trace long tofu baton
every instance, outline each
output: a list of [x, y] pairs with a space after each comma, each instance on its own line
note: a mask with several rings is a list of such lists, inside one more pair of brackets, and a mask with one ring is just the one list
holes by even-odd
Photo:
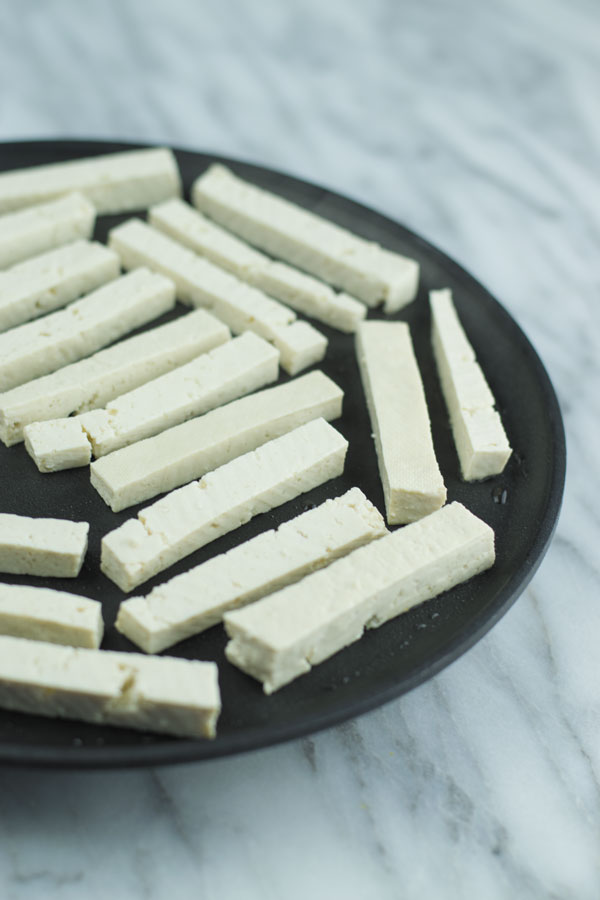
[[0, 216], [0, 269], [10, 266], [54, 248], [70, 243], [80, 238], [90, 239], [94, 228], [96, 213], [94, 206], [81, 194], [74, 193], [49, 202]]

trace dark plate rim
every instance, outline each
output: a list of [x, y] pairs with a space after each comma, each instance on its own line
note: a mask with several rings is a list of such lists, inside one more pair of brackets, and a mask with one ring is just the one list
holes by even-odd
[[[284, 727], [271, 729], [267, 735], [262, 727], [244, 730], [243, 734], [226, 736], [212, 741], [177, 740], [156, 745], [125, 747], [34, 747], [16, 744], [0, 745], [0, 765], [40, 768], [79, 769], [125, 768], [198, 762], [261, 749], [317, 733], [368, 712], [401, 696], [437, 674], [478, 642], [510, 608], [530, 582], [547, 551], [555, 531], [562, 503], [566, 473], [566, 437], [559, 402], [549, 376], [536, 350], [510, 313], [476, 278], [439, 248], [394, 219], [348, 196], [277, 169], [218, 154], [180, 147], [172, 147], [173, 152], [205, 156], [229, 166], [241, 165], [259, 172], [268, 171], [339, 197], [369, 215], [375, 212], [385, 224], [401, 233], [460, 281], [474, 287], [501, 310], [514, 339], [521, 346], [534, 370], [546, 402], [546, 412], [553, 437], [552, 475], [544, 515], [525, 561], [497, 596], [490, 611], [489, 606], [474, 619], [470, 631], [459, 635], [441, 650], [427, 659], [400, 683], [384, 687], [368, 697]], [[0, 142], [0, 148], [37, 144], [55, 148], [94, 144], [103, 152], [168, 145], [92, 138], [37, 138]]]

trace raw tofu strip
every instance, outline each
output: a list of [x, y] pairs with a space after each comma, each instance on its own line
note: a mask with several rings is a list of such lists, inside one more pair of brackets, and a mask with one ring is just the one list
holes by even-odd
[[408, 326], [401, 322], [370, 321], [361, 324], [357, 333], [357, 357], [373, 430], [386, 508], [388, 524], [402, 524], [414, 521], [441, 507], [446, 499], [446, 490], [435, 455], [427, 406], [419, 370], [414, 354]]
[[136, 389], [113, 400], [107, 407], [82, 414], [78, 419], [91, 444], [94, 456], [99, 457], [139, 440], [149, 437], [277, 380], [279, 353], [271, 345], [252, 333], [247, 333]]
[[220, 536], [244, 524], [254, 517], [286, 502], [342, 473], [348, 444], [339, 432], [322, 419], [317, 419], [265, 444], [259, 448], [235, 459], [206, 475], [200, 480], [180, 488], [141, 511], [136, 519], [130, 519], [102, 539], [101, 570], [124, 591], [128, 591]]
[[181, 186], [177, 163], [172, 152], [165, 148], [152, 148], [117, 153], [5, 172], [0, 175], [0, 212], [6, 212], [49, 200], [74, 191], [79, 191], [93, 203], [99, 214], [117, 213], [144, 208], [180, 194]]
[[230, 330], [216, 318], [203, 310], [197, 310], [161, 326], [122, 341], [89, 357], [22, 385], [0, 395], [0, 439], [8, 446], [23, 440], [24, 426], [33, 422], [58, 418], [104, 406], [116, 397], [168, 372], [229, 340]]
[[386, 313], [395, 311], [414, 299], [418, 288], [419, 266], [416, 261], [385, 249], [376, 243], [368, 241], [341, 227], [278, 196], [240, 179], [224, 166], [213, 165], [195, 181], [192, 190], [192, 199], [195, 206], [223, 226], [271, 255], [282, 259], [351, 294], [370, 306], [375, 306], [384, 300]]
[[1, 636], [0, 641], [0, 707], [7, 709], [54, 718], [65, 718], [194, 738], [215, 736], [217, 720], [221, 706], [216, 663], [165, 657], [149, 657], [139, 654], [66, 647], [44, 642]]
[[180, 199], [172, 199], [149, 210], [149, 223], [213, 263], [296, 310], [344, 332], [354, 332], [359, 323], [366, 315], [365, 305], [347, 294], [337, 293], [323, 282], [281, 262], [276, 262], [209, 220], [198, 211]]
[[6, 573], [41, 576], [64, 577], [75, 577], [79, 574], [87, 548], [89, 526], [88, 522], [74, 522], [70, 520], [51, 518], [33, 518], [5, 513], [0, 513], [0, 571]]
[[18, 585], [0, 584], [0, 634], [80, 647], [99, 648], [102, 639], [104, 629], [101, 603], [78, 595], [46, 588]]
[[287, 373], [293, 376], [324, 359], [327, 348], [327, 339], [311, 325], [304, 321], [295, 321], [278, 332], [273, 342], [280, 353], [280, 365]]
[[100, 288], [64, 309], [0, 334], [0, 390], [5, 391], [59, 368], [83, 357], [116, 340], [133, 329], [146, 323], [173, 308], [175, 301], [174, 285], [168, 279], [144, 269], [139, 269]]
[[62, 419], [36, 422], [24, 427], [25, 448], [40, 472], [45, 473], [59, 471], [88, 465], [91, 460], [91, 445], [76, 416]]
[[68, 196], [24, 210], [0, 216], [0, 269], [7, 267], [56, 247], [73, 242], [79, 238], [90, 238], [94, 228], [96, 213], [94, 206], [81, 194], [69, 194]]
[[494, 534], [491, 528], [458, 503], [453, 503], [421, 520], [356, 550], [328, 567], [241, 610], [225, 613], [225, 628], [231, 640], [226, 647], [226, 656], [235, 665], [262, 682], [265, 693], [270, 694], [361, 637], [365, 629], [375, 627], [489, 568], [494, 562]]
[[[292, 310], [204, 259], [168, 236], [138, 219], [132, 219], [113, 229], [109, 235], [110, 246], [119, 254], [124, 268], [146, 265], [172, 279], [176, 286], [178, 299], [190, 305], [207, 307], [237, 334], [250, 330], [273, 343], [281, 353], [281, 363], [289, 374], [296, 374], [303, 366], [323, 357], [327, 344], [326, 339], [315, 329], [306, 322], [300, 347], [296, 350], [295, 343], [298, 339], [293, 332], [289, 334], [297, 316]], [[307, 356], [306, 348], [307, 340], [311, 346]]]
[[432, 321], [432, 343], [440, 380], [448, 411], [463, 478], [468, 481], [479, 480], [502, 472], [512, 452], [499, 415], [495, 408], [495, 400], [457, 315], [449, 289], [429, 292]]
[[86, 293], [117, 277], [120, 273], [120, 260], [116, 253], [99, 243], [80, 240], [20, 263], [0, 273], [0, 331], [4, 331], [64, 306]]
[[165, 431], [153, 437], [143, 440], [96, 460], [91, 467], [91, 483], [114, 512], [149, 499], [159, 493], [169, 491], [193, 480], [241, 455], [315, 418], [335, 419], [341, 415], [343, 391], [321, 371], [315, 371], [283, 384], [234, 401]]
[[323, 504], [300, 515], [276, 529], [263, 533], [223, 554], [219, 555], [155, 588], [145, 597], [135, 597], [125, 601], [120, 606], [116, 624], [117, 629], [148, 653], [156, 653], [221, 621], [224, 613], [252, 602], [295, 581], [387, 532], [383, 518], [357, 487], [340, 497], [328, 500]]

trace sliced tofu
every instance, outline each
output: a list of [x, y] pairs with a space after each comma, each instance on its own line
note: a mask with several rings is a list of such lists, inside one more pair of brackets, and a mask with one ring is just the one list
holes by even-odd
[[99, 648], [104, 629], [101, 603], [78, 595], [46, 588], [23, 585], [0, 584], [0, 634], [78, 647]]
[[146, 269], [140, 269], [121, 277], [95, 291], [64, 309], [0, 334], [0, 390], [4, 391], [46, 374], [83, 357], [116, 340], [133, 329], [148, 322], [174, 307], [175, 301], [174, 285], [169, 280]]
[[446, 489], [436, 458], [432, 440], [430, 421], [422, 383], [411, 340], [408, 326], [401, 322], [370, 321], [361, 324], [357, 333], [356, 344], [357, 358], [372, 425], [386, 508], [388, 524], [402, 524], [414, 521], [441, 507], [446, 499]]
[[117, 629], [148, 653], [156, 653], [221, 621], [224, 613], [252, 602], [301, 578], [364, 544], [385, 534], [386, 528], [381, 515], [357, 487], [340, 497], [331, 499], [272, 530], [264, 533], [156, 587], [145, 597], [134, 597], [121, 603], [116, 624]]
[[226, 656], [235, 665], [263, 683], [265, 694], [273, 692], [361, 637], [365, 629], [375, 627], [489, 568], [495, 560], [493, 530], [458, 503], [453, 503], [421, 520], [358, 549], [324, 569], [245, 608], [224, 614], [225, 629], [231, 639], [226, 648]]
[[0, 216], [0, 270], [59, 246], [70, 243], [80, 238], [90, 238], [94, 228], [96, 213], [94, 206], [81, 194], [74, 193], [56, 200], [16, 212], [11, 212]]
[[500, 417], [495, 408], [495, 400], [456, 312], [450, 289], [430, 292], [433, 349], [439, 376], [449, 415], [463, 479], [469, 481], [477, 480], [500, 474], [504, 469], [512, 452]]
[[200, 480], [174, 491], [141, 511], [136, 519], [130, 519], [102, 539], [101, 570], [124, 591], [128, 591], [220, 536], [244, 524], [256, 515], [280, 505], [342, 473], [348, 444], [339, 432], [322, 419], [317, 419], [244, 455], [209, 473]]
[[139, 654], [66, 647], [14, 637], [0, 636], [0, 708], [55, 718], [73, 719], [98, 724], [106, 724], [191, 738], [214, 738], [216, 731], [216, 723], [221, 706], [216, 663], [165, 657], [149, 657]]
[[75, 577], [79, 574], [87, 548], [89, 526], [88, 522], [74, 522], [69, 520], [52, 518], [33, 518], [0, 512], [0, 571], [6, 573], [41, 576], [64, 577]]
[[0, 395], [0, 438], [8, 447], [24, 439], [24, 426], [34, 422], [60, 418], [103, 406], [116, 397], [168, 372], [229, 340], [230, 330], [216, 318], [203, 310], [197, 310], [163, 325], [120, 342], [89, 357], [22, 385]]
[[149, 437], [275, 381], [278, 376], [279, 355], [276, 349], [253, 333], [247, 333], [138, 388], [115, 399], [104, 409], [93, 410], [76, 417], [92, 446], [94, 456], [99, 457], [139, 440]]
[[91, 445], [76, 416], [62, 419], [36, 422], [24, 427], [25, 448], [40, 472], [45, 473], [54, 472], [88, 465], [91, 460]]
[[298, 311], [344, 332], [354, 332], [359, 323], [366, 315], [365, 305], [349, 295], [335, 292], [325, 283], [281, 262], [276, 262], [209, 220], [198, 211], [180, 199], [172, 199], [149, 210], [149, 220], [152, 225], [218, 266]]
[[109, 235], [110, 246], [119, 254], [124, 268], [145, 265], [175, 281], [178, 299], [184, 303], [208, 308], [237, 334], [250, 330], [274, 344], [281, 353], [281, 363], [289, 374], [296, 374], [304, 366], [322, 358], [327, 345], [326, 339], [306, 322], [300, 334], [295, 327], [296, 314], [292, 310], [204, 259], [168, 236], [138, 219], [132, 219], [113, 229]]
[[169, 491], [193, 480], [241, 455], [315, 418], [335, 419], [341, 415], [343, 393], [337, 385], [321, 372], [315, 371], [281, 385], [241, 398], [167, 430], [153, 437], [137, 442], [98, 459], [91, 466], [91, 483], [114, 512], [147, 500], [159, 493]]
[[120, 273], [120, 261], [117, 254], [99, 243], [80, 240], [20, 263], [0, 273], [0, 331], [4, 331], [62, 307], [83, 295], [118, 277]]
[[370, 242], [318, 215], [243, 180], [221, 165], [212, 165], [193, 183], [192, 199], [195, 206], [223, 226], [266, 252], [310, 273], [372, 306], [384, 301], [387, 313], [395, 311], [414, 299], [418, 288], [419, 267], [416, 261], [385, 249], [376, 243]]
[[0, 212], [7, 212], [50, 200], [74, 191], [79, 191], [87, 197], [101, 214], [118, 213], [144, 208], [181, 194], [181, 182], [177, 163], [171, 150], [164, 148], [151, 148], [110, 154], [10, 171], [0, 174]]

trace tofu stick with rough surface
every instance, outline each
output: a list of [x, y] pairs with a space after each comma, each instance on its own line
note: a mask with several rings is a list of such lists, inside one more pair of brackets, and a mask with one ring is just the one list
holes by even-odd
[[263, 683], [265, 693], [271, 693], [360, 638], [366, 628], [377, 627], [392, 618], [489, 568], [494, 562], [494, 534], [491, 528], [458, 503], [452, 503], [424, 518], [353, 552], [324, 569], [245, 608], [224, 614], [225, 629], [231, 639], [226, 648], [226, 657], [234, 664]]
[[156, 653], [219, 622], [226, 611], [244, 606], [328, 564], [358, 547], [387, 533], [383, 518], [358, 488], [353, 488], [341, 497], [330, 499], [272, 530], [261, 534], [223, 554], [219, 555], [155, 588], [145, 597], [135, 597], [121, 603], [116, 624], [117, 629], [148, 653]]
[[87, 548], [89, 526], [88, 522], [74, 522], [70, 520], [53, 518], [34, 518], [0, 512], [0, 572], [27, 575], [59, 577], [76, 577], [80, 572]]
[[322, 419], [316, 419], [242, 456], [207, 474], [200, 480], [173, 491], [103, 537], [101, 552], [101, 570], [126, 593], [196, 550], [247, 522], [257, 514], [266, 512], [318, 486], [342, 473], [348, 444], [339, 432]]
[[181, 182], [177, 162], [171, 150], [166, 148], [150, 148], [102, 155], [9, 171], [0, 174], [0, 212], [7, 212], [50, 200], [78, 190], [93, 203], [99, 214], [115, 214], [144, 208], [181, 194]]
[[223, 226], [266, 252], [310, 273], [372, 306], [384, 302], [386, 312], [394, 312], [414, 299], [418, 288], [419, 266], [416, 261], [383, 248], [320, 216], [242, 179], [223, 166], [215, 164], [209, 167], [192, 185], [192, 199], [195, 206]]
[[32, 423], [64, 417], [101, 407], [115, 398], [184, 364], [229, 340], [230, 330], [216, 318], [203, 310], [196, 310], [165, 324], [124, 340], [50, 374], [28, 382], [0, 395], [0, 438], [8, 447], [24, 439], [24, 426]]
[[61, 308], [81, 296], [116, 278], [120, 273], [120, 260], [116, 253], [99, 243], [80, 240], [19, 263], [0, 273], [0, 332]]
[[354, 332], [359, 322], [365, 318], [366, 312], [365, 304], [346, 294], [336, 292], [327, 284], [286, 264], [273, 260], [208, 219], [195, 209], [180, 199], [172, 199], [149, 210], [149, 223], [216, 265], [230, 272], [238, 278], [274, 297], [297, 311], [347, 333]]
[[441, 507], [446, 499], [446, 489], [436, 458], [432, 440], [430, 421], [422, 383], [411, 340], [408, 326], [401, 322], [370, 321], [361, 324], [356, 336], [356, 352], [373, 431], [386, 508], [388, 524], [403, 524], [413, 521]]
[[0, 635], [0, 708], [54, 718], [62, 718], [195, 738], [214, 738], [221, 705], [216, 663], [167, 657], [150, 657], [139, 654], [59, 646], [55, 644]]
[[157, 494], [171, 490], [193, 480], [241, 455], [315, 418], [322, 417], [330, 421], [341, 415], [343, 394], [340, 388], [319, 370], [282, 384], [233, 401], [156, 435], [104, 456], [91, 465], [91, 483], [114, 512], [150, 499]]
[[94, 206], [82, 195], [75, 193], [37, 206], [0, 216], [0, 269], [10, 266], [54, 248], [70, 243], [80, 238], [90, 239], [94, 228], [96, 213]]
[[146, 269], [138, 269], [96, 290], [64, 309], [0, 334], [0, 388], [3, 392], [33, 379], [49, 373], [90, 354], [173, 308], [175, 303], [174, 285], [169, 280]]
[[100, 602], [75, 594], [46, 588], [23, 585], [0, 584], [0, 634], [79, 647], [98, 648], [102, 640], [104, 627]]
[[495, 400], [455, 310], [450, 289], [429, 292], [432, 321], [432, 343], [439, 376], [448, 411], [463, 478], [468, 481], [481, 479], [500, 474], [504, 469], [512, 452], [500, 417], [495, 408]]
[[291, 376], [321, 360], [326, 352], [327, 342], [323, 335], [307, 322], [296, 322], [296, 315], [292, 310], [199, 256], [170, 237], [138, 219], [132, 219], [111, 230], [109, 237], [110, 245], [120, 256], [125, 269], [144, 264], [174, 280], [178, 298], [183, 303], [208, 308], [237, 334], [250, 330], [274, 344], [280, 352], [281, 365]]

